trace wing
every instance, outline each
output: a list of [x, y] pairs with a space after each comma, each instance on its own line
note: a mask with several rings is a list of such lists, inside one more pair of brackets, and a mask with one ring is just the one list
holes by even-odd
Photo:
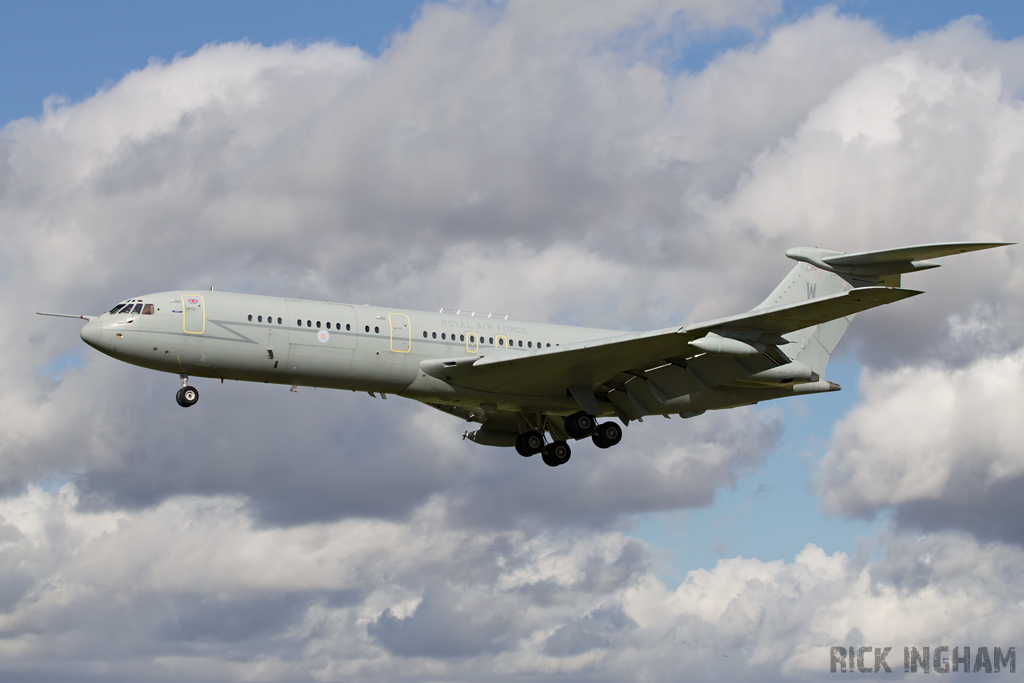
[[[420, 367], [427, 374], [465, 388], [498, 393], [532, 396], [564, 396], [570, 388], [593, 388], [611, 381], [623, 373], [643, 377], [645, 370], [668, 364], [694, 353], [688, 342], [714, 331], [734, 331], [755, 341], [758, 335], [778, 336], [920, 294], [918, 291], [883, 287], [866, 287], [808, 301], [755, 310], [745, 314], [647, 332], [626, 334], [523, 353], [517, 352], [477, 357], [424, 361]], [[708, 388], [729, 379], [711, 372], [698, 374], [679, 368], [697, 388]], [[762, 356], [765, 367], [747, 365], [740, 374], [748, 374], [772, 367], [776, 364]], [[736, 368], [737, 364], [730, 358], [721, 358], [723, 367]], [[655, 402], [661, 402], [660, 390], [655, 386], [651, 391]], [[786, 343], [777, 339], [768, 343]]]

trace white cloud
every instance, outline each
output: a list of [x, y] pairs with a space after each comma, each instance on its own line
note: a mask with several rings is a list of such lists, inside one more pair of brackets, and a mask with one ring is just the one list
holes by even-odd
[[352, 520], [278, 528], [257, 527], [238, 498], [178, 497], [141, 512], [87, 513], [75, 508], [75, 489], [70, 484], [54, 495], [35, 489], [0, 502], [0, 550], [5, 558], [2, 629], [5, 669], [69, 675], [76, 666], [103, 666], [110, 681], [138, 676], [140, 660], [127, 652], [160, 652], [159, 656], [143, 655], [149, 678], [171, 678], [203, 670], [206, 679], [464, 678], [560, 675], [571, 678], [599, 671], [609, 680], [635, 680], [638, 671], [652, 680], [673, 680], [684, 658], [697, 680], [714, 680], [723, 670], [767, 680], [825, 674], [831, 645], [892, 646], [896, 666], [903, 645], [972, 643], [1009, 646], [1022, 623], [1018, 613], [1000, 607], [1023, 598], [1017, 576], [1022, 551], [1017, 547], [979, 543], [951, 533], [916, 537], [885, 533], [876, 541], [882, 559], [832, 554], [810, 544], [790, 562], [737, 558], [722, 560], [712, 569], [691, 571], [676, 589], [666, 588], [653, 574], [655, 567], [644, 544], [614, 531], [581, 533], [455, 530], [448, 525], [443, 505], [424, 504], [405, 522]]
[[1024, 435], [1018, 415], [1024, 400], [1024, 353], [1018, 351], [1009, 355], [984, 357], [957, 369], [938, 365], [904, 367], [893, 371], [865, 372], [859, 384], [863, 402], [836, 426], [829, 452], [821, 463], [818, 491], [827, 510], [844, 514], [873, 515], [883, 509], [896, 508], [899, 522], [926, 528], [953, 526], [1018, 542], [1024, 539], [1018, 522], [1017, 506], [1024, 476], [1024, 458], [1019, 447]]

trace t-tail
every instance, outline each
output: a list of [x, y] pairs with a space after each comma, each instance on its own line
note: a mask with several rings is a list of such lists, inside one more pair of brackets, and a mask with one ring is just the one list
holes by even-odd
[[[951, 242], [920, 245], [893, 249], [848, 254], [819, 248], [799, 247], [786, 251], [788, 257], [799, 262], [765, 300], [755, 310], [779, 305], [792, 304], [849, 291], [860, 287], [900, 287], [902, 274], [936, 268], [940, 265], [927, 259], [1010, 245], [1003, 242]], [[822, 377], [831, 354], [854, 318], [852, 314], [847, 316], [788, 334], [789, 344], [779, 347], [787, 356], [806, 365]]]

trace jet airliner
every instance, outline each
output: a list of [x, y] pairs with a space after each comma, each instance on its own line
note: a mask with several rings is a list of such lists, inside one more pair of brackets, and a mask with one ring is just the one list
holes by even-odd
[[183, 408], [196, 405], [200, 393], [189, 384], [189, 376], [349, 390], [411, 398], [480, 426], [463, 437], [482, 445], [513, 447], [524, 457], [539, 454], [552, 468], [570, 460], [570, 441], [589, 437], [597, 448], [609, 448], [621, 442], [622, 427], [651, 415], [693, 417], [710, 410], [730, 408], [778, 398], [840, 390], [823, 377], [829, 357], [856, 313], [918, 295], [920, 291], [901, 288], [901, 275], [939, 266], [927, 259], [1008, 245], [998, 241], [931, 244], [852, 254], [816, 248], [791, 248], [785, 254], [798, 263], [762, 303], [747, 313], [642, 332], [627, 332], [510, 320], [505, 316], [465, 311], [428, 312], [201, 290], [159, 292], [124, 300], [99, 316], [39, 313], [87, 320], [80, 337], [95, 349], [124, 362], [181, 376], [176, 400]]

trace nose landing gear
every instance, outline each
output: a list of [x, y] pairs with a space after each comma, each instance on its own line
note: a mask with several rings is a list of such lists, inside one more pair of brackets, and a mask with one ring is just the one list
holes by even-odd
[[188, 375], [181, 375], [182, 383], [182, 387], [176, 394], [176, 400], [179, 405], [186, 408], [191, 406], [198, 402], [199, 398], [198, 390], [188, 385]]

